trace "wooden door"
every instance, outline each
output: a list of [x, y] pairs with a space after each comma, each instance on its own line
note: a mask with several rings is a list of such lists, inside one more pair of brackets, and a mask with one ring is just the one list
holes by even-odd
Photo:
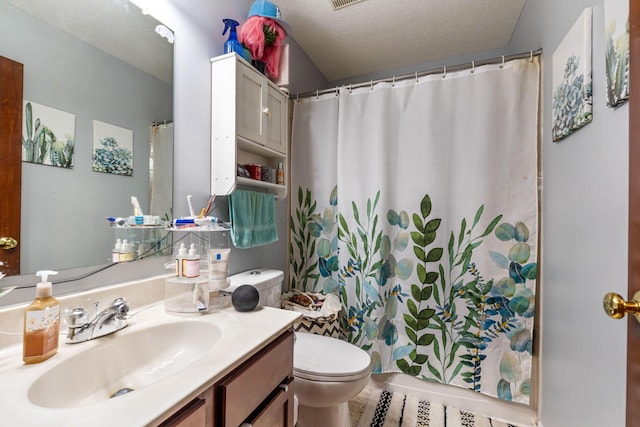
[[[20, 273], [20, 222], [21, 200], [22, 113], [23, 85], [23, 65], [4, 57], [0, 56], [0, 208], [0, 263], [0, 272], [9, 275], [15, 275]], [[13, 240], [19, 244], [13, 248]]]

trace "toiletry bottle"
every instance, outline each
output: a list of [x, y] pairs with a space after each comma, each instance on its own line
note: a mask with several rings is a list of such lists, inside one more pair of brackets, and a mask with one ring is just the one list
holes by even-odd
[[191, 245], [187, 255], [182, 259], [182, 276], [186, 278], [194, 278], [199, 277], [200, 273], [200, 257], [195, 246], [195, 243], [191, 243]]
[[209, 257], [209, 291], [218, 291], [228, 287], [227, 279], [229, 259], [231, 250], [229, 240], [229, 232], [225, 231], [221, 231], [214, 233], [214, 236], [210, 242]]
[[224, 54], [234, 52], [242, 57], [243, 55], [243, 48], [240, 42], [238, 41], [236, 28], [240, 23], [232, 19], [228, 19], [223, 19], [223, 24], [224, 22], [225, 26], [222, 36], [226, 34], [227, 30], [229, 30], [229, 36], [228, 40], [224, 44]]
[[188, 255], [187, 250], [183, 243], [181, 243], [176, 258], [176, 277], [183, 277], [183, 265], [182, 260]]
[[124, 239], [121, 246], [120, 257], [120, 261], [132, 261], [134, 257], [133, 256], [133, 252], [132, 245], [128, 243], [128, 239]]
[[24, 316], [23, 361], [27, 364], [38, 363], [48, 359], [58, 351], [60, 307], [59, 301], [52, 297], [52, 283], [47, 281], [49, 275], [57, 274], [57, 272], [48, 270], [43, 270], [36, 273], [37, 276], [41, 277], [41, 282], [36, 285], [36, 296], [33, 302], [25, 309]]
[[120, 261], [120, 257], [121, 247], [122, 244], [121, 239], [117, 239], [114, 249], [112, 251], [112, 262], [116, 262], [116, 263]]
[[284, 185], [284, 176], [283, 163], [281, 162], [279, 162], [277, 171], [276, 176], [276, 183], [279, 185]]
[[126, 245], [125, 250], [127, 261], [133, 261], [135, 258], [135, 243], [131, 242]]

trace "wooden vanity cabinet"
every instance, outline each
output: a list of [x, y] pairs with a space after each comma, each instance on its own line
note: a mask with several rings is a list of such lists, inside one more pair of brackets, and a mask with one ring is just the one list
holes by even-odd
[[293, 354], [294, 334], [291, 329], [282, 334], [245, 362], [185, 406], [160, 425], [164, 427], [293, 427], [293, 409], [294, 401], [293, 378]]

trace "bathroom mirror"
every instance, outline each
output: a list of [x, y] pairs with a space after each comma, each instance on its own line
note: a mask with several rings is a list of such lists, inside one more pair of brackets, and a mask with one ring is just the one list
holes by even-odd
[[[34, 126], [37, 112], [65, 130], [57, 134], [58, 140], [73, 140], [73, 167], [22, 161], [20, 263], [20, 275], [31, 274], [40, 269], [60, 270], [109, 264], [116, 237], [105, 217], [125, 217], [133, 214], [131, 196], [136, 196], [145, 214], [170, 215], [171, 188], [165, 188], [168, 198], [161, 211], [150, 212], [150, 142], [153, 122], [164, 126], [164, 138], [172, 139], [173, 99], [172, 77], [173, 57], [172, 32], [127, 0], [0, 0], [0, 54], [24, 65], [23, 99], [32, 104]], [[95, 149], [109, 147], [103, 144], [107, 137], [119, 135], [120, 148], [129, 150], [127, 169], [101, 169], [94, 161]], [[171, 148], [167, 160], [154, 160], [154, 175], [172, 176]]]

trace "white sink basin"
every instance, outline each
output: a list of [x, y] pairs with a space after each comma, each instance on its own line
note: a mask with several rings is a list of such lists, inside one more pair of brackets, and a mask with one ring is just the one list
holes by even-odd
[[[197, 321], [179, 321], [152, 326], [137, 330], [128, 330], [131, 326], [112, 335], [96, 339], [100, 343], [66, 359], [40, 375], [31, 385], [28, 390], [28, 398], [33, 404], [48, 408], [70, 408], [88, 405], [109, 399], [114, 393], [133, 393], [172, 375], [191, 364], [212, 348], [221, 339], [221, 329], [212, 323]], [[80, 346], [86, 344], [74, 344]]]

